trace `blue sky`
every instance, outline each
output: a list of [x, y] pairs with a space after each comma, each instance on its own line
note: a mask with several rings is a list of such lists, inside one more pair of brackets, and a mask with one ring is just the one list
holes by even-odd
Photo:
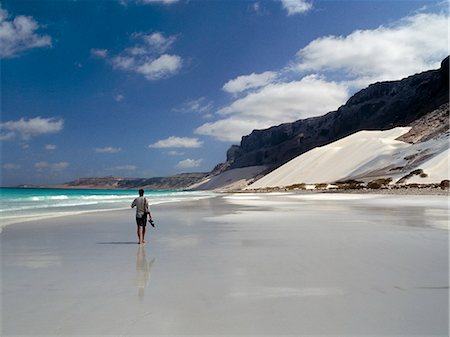
[[311, 1], [307, 0], [271, 1], [193, 1], [182, 0], [25, 1], [0, 1], [1, 111], [0, 136], [1, 141], [2, 185], [62, 183], [79, 177], [110, 175], [128, 177], [166, 176], [181, 172], [208, 171], [224, 159], [228, 147], [253, 130], [322, 114], [338, 108], [356, 91], [376, 81], [397, 79], [439, 66], [439, 62], [448, 54], [448, 2], [418, 1]]

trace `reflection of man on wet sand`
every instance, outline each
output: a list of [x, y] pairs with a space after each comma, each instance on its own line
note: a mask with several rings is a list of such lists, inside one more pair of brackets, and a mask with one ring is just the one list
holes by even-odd
[[138, 295], [140, 299], [143, 299], [145, 290], [149, 282], [150, 278], [150, 273], [151, 267], [155, 260], [153, 257], [150, 262], [148, 262], [145, 250], [143, 245], [139, 245], [137, 253], [136, 262], [136, 285], [138, 288]]

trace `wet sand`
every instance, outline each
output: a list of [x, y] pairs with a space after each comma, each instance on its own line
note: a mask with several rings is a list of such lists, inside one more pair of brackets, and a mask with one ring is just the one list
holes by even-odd
[[1, 233], [2, 269], [2, 336], [51, 336], [206, 335], [210, 336], [249, 335], [353, 335], [390, 336], [431, 335], [448, 336], [449, 259], [448, 254], [448, 198], [443, 196], [395, 196], [316, 194], [307, 195], [285, 194], [238, 194], [191, 202], [164, 204], [152, 207], [157, 229], [148, 227], [147, 245], [138, 246], [132, 210], [83, 215], [10, 225]]

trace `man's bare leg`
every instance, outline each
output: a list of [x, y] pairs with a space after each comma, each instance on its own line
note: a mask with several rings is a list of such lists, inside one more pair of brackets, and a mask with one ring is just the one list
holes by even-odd
[[145, 243], [146, 242], [145, 239], [146, 226], [143, 226], [142, 229], [142, 243]]
[[138, 240], [138, 244], [141, 244], [141, 238], [140, 227], [142, 226], [137, 226], [137, 232]]

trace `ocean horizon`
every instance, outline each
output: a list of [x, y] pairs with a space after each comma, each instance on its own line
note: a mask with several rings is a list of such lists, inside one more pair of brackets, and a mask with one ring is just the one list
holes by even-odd
[[[99, 212], [123, 209], [128, 209], [133, 201], [138, 195], [138, 190], [115, 190], [93, 189], [64, 189], [42, 188], [0, 188], [0, 215], [1, 219], [0, 232], [5, 226], [31, 220], [51, 218], [59, 216], [72, 215], [90, 212]], [[211, 197], [215, 193], [200, 191], [158, 190], [146, 190], [145, 195], [149, 202], [150, 206], [156, 204], [189, 200], [196, 200]]]

